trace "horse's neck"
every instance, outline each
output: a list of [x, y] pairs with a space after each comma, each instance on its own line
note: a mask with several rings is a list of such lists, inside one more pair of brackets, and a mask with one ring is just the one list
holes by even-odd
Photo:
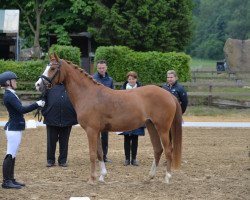
[[71, 102], [74, 106], [78, 106], [76, 105], [83, 102], [88, 98], [89, 94], [89, 91], [91, 91], [93, 86], [95, 84], [90, 82], [93, 80], [89, 80], [89, 78], [77, 69], [75, 69], [72, 67], [65, 67], [65, 75], [64, 73], [65, 78], [63, 82], [68, 93], [69, 98], [70, 98]]

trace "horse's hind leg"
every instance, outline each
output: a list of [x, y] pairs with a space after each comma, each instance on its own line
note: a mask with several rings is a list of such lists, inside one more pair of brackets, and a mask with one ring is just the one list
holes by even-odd
[[152, 179], [154, 178], [156, 174], [156, 170], [160, 160], [161, 155], [163, 151], [162, 145], [157, 131], [153, 123], [149, 120], [146, 121], [146, 126], [148, 130], [150, 137], [154, 152], [154, 158], [149, 174], [150, 179]]
[[164, 152], [166, 157], [167, 162], [166, 165], [166, 172], [165, 179], [164, 181], [168, 184], [171, 177], [171, 170], [172, 154], [172, 146], [170, 142], [169, 133], [169, 131], [165, 131], [167, 132], [160, 133], [160, 136], [162, 144], [164, 148]]
[[100, 169], [100, 174], [99, 181], [101, 182], [105, 182], [104, 179], [107, 174], [107, 172], [105, 164], [103, 160], [103, 156], [101, 155], [103, 155], [102, 146], [100, 139], [100, 134], [98, 134], [97, 143], [97, 157], [99, 161]]

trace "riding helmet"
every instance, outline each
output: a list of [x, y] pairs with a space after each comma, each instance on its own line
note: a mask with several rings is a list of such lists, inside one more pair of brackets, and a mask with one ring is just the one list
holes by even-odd
[[7, 71], [0, 74], [0, 85], [4, 86], [7, 80], [16, 79], [17, 79], [17, 77], [15, 73], [10, 71]]

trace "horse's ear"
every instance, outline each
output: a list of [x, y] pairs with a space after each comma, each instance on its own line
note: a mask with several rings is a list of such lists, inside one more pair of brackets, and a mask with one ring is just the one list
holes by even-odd
[[54, 58], [55, 58], [58, 63], [60, 59], [59, 58], [55, 52], [54, 54]]

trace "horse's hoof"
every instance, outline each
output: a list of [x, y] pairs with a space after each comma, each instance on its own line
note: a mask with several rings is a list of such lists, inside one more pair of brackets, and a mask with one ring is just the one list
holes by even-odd
[[170, 182], [170, 180], [172, 176], [170, 173], [166, 173], [166, 174], [165, 178], [163, 182], [169, 184]]
[[99, 182], [104, 183], [105, 183], [104, 176], [102, 174], [99, 178]]

